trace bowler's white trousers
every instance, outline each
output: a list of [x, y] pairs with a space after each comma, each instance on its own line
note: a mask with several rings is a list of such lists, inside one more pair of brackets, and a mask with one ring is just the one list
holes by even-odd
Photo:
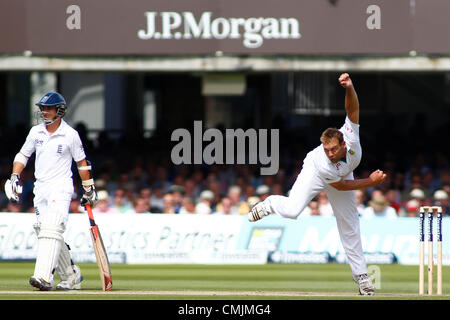
[[[335, 216], [341, 241], [354, 276], [368, 272], [365, 259], [363, 254], [362, 243], [360, 233], [360, 225], [358, 213], [356, 206], [356, 199], [354, 191], [340, 191], [331, 186], [320, 177], [314, 165], [311, 161], [306, 161], [291, 190], [288, 197], [277, 195], [273, 195], [266, 198], [263, 203], [269, 212], [287, 218], [296, 219], [313, 198], [321, 191], [325, 191], [327, 195]], [[344, 178], [347, 180], [353, 180], [353, 172]]]

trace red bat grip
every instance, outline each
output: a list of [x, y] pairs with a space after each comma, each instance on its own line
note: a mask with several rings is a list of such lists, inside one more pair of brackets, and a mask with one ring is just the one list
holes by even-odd
[[95, 226], [96, 225], [95, 222], [91, 206], [90, 204], [86, 204], [85, 207], [88, 214], [89, 219], [90, 223], [91, 226]]

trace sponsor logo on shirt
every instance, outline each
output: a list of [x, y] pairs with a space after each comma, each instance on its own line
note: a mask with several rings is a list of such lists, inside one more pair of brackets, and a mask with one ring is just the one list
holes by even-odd
[[43, 140], [35, 139], [35, 145], [38, 146], [42, 146], [43, 144]]
[[348, 132], [353, 133], [353, 130], [346, 124], [345, 123], [344, 127]]
[[59, 144], [57, 149], [57, 153], [60, 154], [62, 154], [62, 150], [63, 148], [61, 144]]
[[353, 150], [349, 149], [349, 151], [350, 155], [354, 155], [355, 153]]

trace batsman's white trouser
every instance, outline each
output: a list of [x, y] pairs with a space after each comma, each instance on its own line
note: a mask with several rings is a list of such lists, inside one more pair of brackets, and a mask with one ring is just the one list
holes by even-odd
[[[367, 268], [365, 258], [363, 254], [359, 218], [356, 206], [356, 199], [354, 191], [339, 191], [328, 184], [321, 179], [312, 163], [305, 163], [292, 188], [288, 197], [277, 195], [273, 195], [266, 198], [263, 202], [268, 211], [286, 218], [296, 219], [314, 197], [321, 191], [325, 191], [327, 195], [335, 216], [340, 237], [343, 246], [353, 274], [356, 275], [367, 273]], [[351, 172], [345, 179], [349, 180], [353, 180], [353, 175]]]
[[60, 256], [62, 246], [65, 247], [63, 235], [64, 234], [68, 218], [69, 207], [73, 190], [72, 179], [57, 183], [35, 184], [34, 193], [34, 204], [37, 220], [39, 226], [38, 239], [38, 248], [34, 276], [49, 283], [53, 283], [53, 273], [58, 263]]

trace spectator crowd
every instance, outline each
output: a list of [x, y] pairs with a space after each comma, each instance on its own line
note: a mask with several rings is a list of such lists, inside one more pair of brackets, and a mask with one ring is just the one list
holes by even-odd
[[[192, 170], [185, 166], [178, 167], [173, 173], [169, 171], [170, 165], [161, 165], [152, 162], [145, 164], [136, 163], [130, 171], [115, 175], [115, 170], [99, 172], [95, 181], [98, 194], [98, 202], [94, 210], [94, 214], [127, 214], [131, 213], [152, 214], [245, 215], [254, 204], [274, 194], [287, 196], [292, 185], [296, 178], [298, 171], [289, 176], [282, 170], [275, 176], [259, 176], [252, 173], [251, 166], [225, 166], [213, 165], [208, 168], [196, 167]], [[439, 205], [443, 207], [444, 215], [450, 215], [448, 200], [450, 192], [450, 167], [447, 166], [435, 172], [421, 168], [417, 171], [413, 170], [405, 173], [397, 172], [388, 172], [388, 179], [381, 186], [356, 191], [356, 201], [360, 217], [384, 217], [389, 218], [417, 216], [419, 207], [423, 205]], [[23, 197], [19, 204], [8, 203], [3, 190], [0, 194], [0, 203], [2, 212], [33, 212], [32, 199], [33, 173], [31, 168], [27, 168], [22, 178], [24, 187]], [[309, 204], [300, 216], [333, 216], [333, 210], [325, 192], [320, 192]], [[72, 202], [70, 208], [70, 213], [81, 213], [83, 209], [80, 205], [81, 189], [76, 175], [74, 175], [75, 184]], [[370, 172], [361, 172], [359, 177], [366, 177]]]
[[[99, 201], [94, 209], [97, 214], [154, 214], [245, 215], [253, 205], [271, 195], [287, 195], [301, 169], [301, 162], [304, 157], [301, 153], [285, 152], [280, 155], [280, 169], [276, 175], [262, 176], [258, 165], [174, 165], [169, 158], [170, 151], [165, 144], [147, 145], [138, 141], [123, 141], [119, 147], [100, 134], [101, 141], [95, 146], [78, 127], [87, 154], [93, 165], [93, 173]], [[359, 215], [365, 217], [381, 216], [388, 218], [417, 216], [419, 207], [423, 205], [439, 205], [443, 207], [444, 215], [450, 215], [448, 200], [450, 193], [450, 162], [448, 152], [444, 151], [437, 152], [430, 158], [419, 150], [408, 156], [408, 161], [399, 165], [400, 153], [385, 152], [382, 158], [374, 160], [369, 149], [354, 174], [356, 179], [368, 177], [371, 171], [380, 168], [388, 174], [387, 179], [379, 186], [356, 191], [356, 199]], [[13, 156], [19, 150], [21, 145], [11, 145], [0, 154], [0, 210], [4, 212], [34, 212], [33, 203], [34, 160], [30, 161], [22, 174], [23, 194], [20, 203], [16, 204], [9, 203], [4, 193], [3, 185], [10, 176]], [[333, 216], [333, 209], [328, 201], [326, 193], [321, 191], [309, 204], [300, 216]], [[83, 211], [79, 203], [82, 193], [80, 180], [74, 163], [73, 167], [74, 187], [73, 199], [70, 208], [70, 213], [79, 213]]]

